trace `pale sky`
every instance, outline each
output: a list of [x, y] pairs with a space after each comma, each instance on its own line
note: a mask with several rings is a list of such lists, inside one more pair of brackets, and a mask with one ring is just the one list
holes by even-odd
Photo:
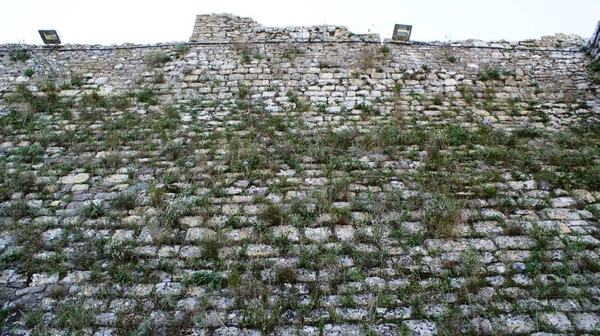
[[411, 40], [424, 41], [462, 40], [471, 38], [491, 41], [502, 40], [515, 41], [560, 33], [577, 34], [587, 39], [593, 32], [600, 17], [600, 0], [504, 0], [500, 1], [482, 0], [309, 0], [290, 1], [282, 0], [148, 0], [144, 1], [124, 0], [0, 0], [0, 43], [13, 43], [42, 44], [37, 29], [57, 29], [64, 44], [70, 43], [93, 44], [149, 43], [187, 41], [191, 35], [196, 14], [229, 13], [240, 16], [251, 17], [265, 26], [294, 26], [326, 24], [347, 26], [353, 33], [365, 33], [369, 31], [380, 34], [384, 38], [390, 38], [395, 23], [414, 25]]

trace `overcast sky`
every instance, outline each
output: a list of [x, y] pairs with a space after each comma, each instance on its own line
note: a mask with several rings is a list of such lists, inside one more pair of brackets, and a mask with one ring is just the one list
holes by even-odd
[[600, 17], [600, 0], [505, 0], [501, 1], [479, 0], [305, 0], [294, 1], [278, 0], [168, 0], [164, 1], [104, 0], [93, 1], [85, 0], [0, 0], [0, 43], [14, 43], [41, 44], [37, 29], [57, 29], [64, 43], [102, 44], [145, 43], [187, 41], [191, 35], [196, 14], [231, 13], [240, 16], [251, 17], [265, 26], [293, 26], [327, 24], [346, 26], [355, 33], [375, 32], [386, 38], [391, 37], [394, 23], [413, 24], [413, 33], [410, 39], [418, 41], [480, 39], [493, 41], [501, 39], [515, 41], [560, 33], [577, 34], [587, 39], [593, 32]]

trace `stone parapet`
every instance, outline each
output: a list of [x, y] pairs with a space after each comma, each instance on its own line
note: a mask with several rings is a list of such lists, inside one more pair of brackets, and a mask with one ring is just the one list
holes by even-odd
[[341, 26], [330, 25], [287, 27], [265, 27], [250, 18], [245, 18], [227, 14], [212, 14], [210, 15], [198, 15], [190, 41], [195, 42], [255, 42], [278, 41], [296, 42], [309, 41], [368, 41], [379, 42], [380, 38], [378, 34], [354, 34], [345, 27]]

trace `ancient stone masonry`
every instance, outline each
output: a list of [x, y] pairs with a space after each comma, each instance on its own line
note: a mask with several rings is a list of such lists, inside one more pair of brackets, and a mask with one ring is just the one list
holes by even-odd
[[55, 47], [0, 45], [0, 327], [2, 335], [63, 335], [82, 331], [86, 335], [493, 335], [592, 335], [600, 332], [600, 79], [581, 38], [562, 34], [524, 41], [381, 42], [378, 35], [356, 35], [339, 26], [271, 28], [262, 26], [247, 17], [199, 14], [189, 43], [106, 46], [70, 45]]
[[[549, 49], [561, 38], [516, 43], [471, 41], [450, 43], [402, 44], [342, 43], [315, 43], [297, 44], [284, 42], [271, 44], [253, 43], [234, 43], [223, 45], [162, 45], [109, 47], [67, 46], [63, 49], [29, 48], [33, 58], [27, 62], [3, 67], [0, 79], [0, 95], [7, 95], [20, 83], [35, 83], [45, 80], [46, 73], [52, 73], [58, 81], [67, 81], [71, 73], [85, 77], [84, 89], [97, 89], [100, 95], [141, 90], [151, 86], [158, 94], [158, 99], [174, 103], [181, 99], [233, 99], [239, 87], [251, 87], [251, 100], [264, 104], [267, 111], [280, 112], [290, 108], [290, 92], [312, 105], [324, 104], [329, 114], [346, 114], [362, 103], [372, 104], [385, 115], [398, 109], [409, 115], [427, 113], [439, 114], [427, 110], [429, 105], [415, 98], [438, 98], [451, 104], [435, 108], [457, 112], [454, 122], [465, 122], [465, 118], [475, 113], [494, 121], [501, 120], [504, 128], [536, 122], [529, 115], [507, 116], [504, 110], [492, 111], [471, 105], [456, 110], [456, 98], [462, 97], [460, 90], [467, 90], [479, 98], [492, 91], [498, 103], [506, 103], [510, 98], [537, 102], [542, 110], [553, 118], [547, 126], [570, 125], [575, 116], [589, 116], [591, 111], [598, 111], [599, 100], [586, 68], [588, 61], [585, 53], [579, 51], [581, 45], [563, 44], [560, 49]], [[157, 67], [145, 62], [144, 56], [161, 53], [174, 59]], [[564, 110], [564, 101], [586, 103], [589, 108]], [[211, 15], [207, 19], [225, 22], [236, 18]], [[164, 75], [165, 83], [152, 83], [151, 79], [158, 73]], [[249, 38], [255, 34], [240, 33], [236, 20], [234, 34]], [[37, 75], [31, 78], [23, 75], [27, 68], [32, 68]], [[76, 95], [81, 91], [69, 89], [60, 95]], [[495, 76], [490, 81], [482, 81], [488, 72]], [[397, 101], [391, 99], [397, 94], [404, 98]], [[208, 40], [227, 42], [217, 37]], [[219, 29], [227, 31], [220, 23]], [[177, 48], [185, 47], [184, 53]]]

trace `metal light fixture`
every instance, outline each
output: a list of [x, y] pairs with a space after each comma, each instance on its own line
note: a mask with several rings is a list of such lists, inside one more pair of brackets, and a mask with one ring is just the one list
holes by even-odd
[[61, 43], [60, 39], [56, 30], [38, 30], [39, 33], [42, 39], [45, 44], [53, 45], [57, 45], [61, 44]]
[[392, 40], [405, 41], [409, 41], [412, 29], [412, 25], [396, 24], [395, 23], [394, 31], [392, 36]]

